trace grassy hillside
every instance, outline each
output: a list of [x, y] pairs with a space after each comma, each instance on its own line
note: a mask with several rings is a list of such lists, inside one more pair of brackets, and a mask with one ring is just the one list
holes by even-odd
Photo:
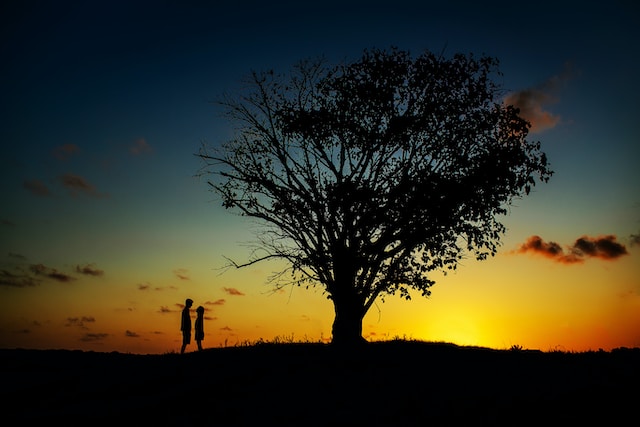
[[460, 425], [487, 426], [555, 425], [560, 426], [595, 425], [622, 425], [637, 418], [640, 376], [640, 349], [619, 349], [609, 352], [568, 353], [489, 349], [409, 341], [374, 342], [357, 349], [341, 349], [322, 344], [304, 343], [272, 343], [213, 349], [185, 354], [141, 355], [55, 350], [1, 350], [2, 402], [10, 418], [26, 422], [42, 421], [89, 425], [96, 423], [179, 425], [253, 426], [260, 425], [297, 426], [343, 425], [392, 426], [437, 426]]

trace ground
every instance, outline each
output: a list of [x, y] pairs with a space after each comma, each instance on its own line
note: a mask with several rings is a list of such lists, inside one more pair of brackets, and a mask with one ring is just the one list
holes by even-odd
[[184, 354], [142, 355], [55, 350], [0, 350], [2, 383], [1, 398], [8, 418], [24, 422], [63, 421], [68, 425], [97, 423], [179, 425], [252, 426], [260, 425], [295, 426], [357, 425], [376, 426], [524, 426], [554, 425], [561, 426], [594, 425], [622, 425], [635, 418], [638, 399], [637, 385], [640, 379], [640, 349], [572, 353], [514, 350], [496, 350], [439, 343], [391, 341], [369, 344], [353, 349], [337, 348], [323, 344], [272, 344], [212, 349]]

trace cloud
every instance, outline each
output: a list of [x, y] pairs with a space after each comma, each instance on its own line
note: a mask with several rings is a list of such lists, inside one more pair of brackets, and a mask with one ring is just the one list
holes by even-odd
[[239, 296], [244, 296], [245, 294], [238, 290], [234, 288], [231, 288], [223, 287], [223, 290], [230, 295]]
[[640, 233], [638, 234], [634, 234], [630, 235], [629, 240], [630, 238], [630, 246], [632, 247], [640, 245]]
[[144, 291], [149, 290], [151, 287], [151, 285], [147, 283], [143, 284], [138, 284], [138, 289]]
[[65, 325], [65, 326], [70, 327], [78, 327], [84, 329], [88, 329], [88, 327], [84, 324], [89, 323], [94, 323], [96, 319], [90, 316], [83, 316], [81, 317], [69, 317], [65, 320], [67, 321]]
[[80, 273], [81, 274], [93, 276], [102, 276], [104, 275], [104, 271], [93, 267], [93, 264], [88, 264], [82, 267], [79, 265], [76, 266], [76, 272]]
[[67, 274], [60, 272], [53, 268], [48, 267], [42, 264], [31, 264], [29, 268], [31, 272], [38, 276], [43, 276], [60, 282], [67, 283], [76, 280], [76, 278]]
[[12, 333], [17, 334], [31, 334], [34, 330], [42, 327], [42, 325], [39, 321], [35, 320], [32, 320], [27, 322], [27, 326], [23, 327], [22, 328], [13, 330]]
[[144, 138], [139, 138], [129, 147], [129, 151], [132, 155], [136, 156], [144, 154], [150, 153], [153, 151], [151, 147], [146, 141]]
[[[39, 285], [42, 281], [41, 277], [64, 283], [69, 283], [78, 280], [77, 277], [47, 266], [41, 263], [35, 264], [22, 263], [28, 258], [20, 254], [10, 253], [7, 255], [11, 260], [19, 262], [22, 265], [14, 265], [4, 269], [0, 269], [0, 286], [19, 287], [26, 287]], [[91, 263], [83, 266], [77, 265], [75, 269], [77, 273], [96, 277], [104, 275], [104, 271], [96, 268]]]
[[88, 264], [81, 268], [78, 264], [76, 267], [76, 272], [89, 276], [104, 276], [104, 270], [101, 270], [93, 267], [93, 264]]
[[125, 331], [125, 336], [127, 337], [136, 338], [141, 337], [138, 334], [132, 331], [128, 330]]
[[102, 341], [107, 338], [110, 335], [106, 333], [87, 333], [82, 338], [81, 336], [80, 341], [87, 342], [91, 342]]
[[168, 313], [172, 313], [173, 311], [167, 306], [161, 306], [159, 310], [160, 313], [164, 314]]
[[226, 299], [219, 299], [215, 301], [207, 301], [203, 304], [208, 305], [224, 305], [226, 301], [224, 300]]
[[59, 160], [64, 161], [71, 157], [75, 153], [79, 152], [79, 147], [74, 144], [69, 143], [56, 147], [53, 151], [53, 156]]
[[531, 123], [531, 133], [541, 132], [545, 130], [550, 129], [558, 125], [561, 120], [560, 116], [554, 114], [546, 110], [547, 105], [556, 103], [558, 99], [555, 95], [561, 85], [571, 78], [573, 74], [570, 64], [566, 64], [564, 69], [560, 74], [553, 76], [540, 84], [534, 87], [507, 94], [504, 100], [505, 104], [514, 106], [520, 109], [520, 115]]
[[36, 180], [23, 180], [23, 187], [34, 195], [43, 197], [50, 196], [50, 191], [46, 185], [42, 181]]
[[0, 286], [4, 286], [20, 288], [29, 287], [39, 285], [41, 281], [27, 274], [23, 274], [20, 272], [15, 274], [3, 269], [4, 270], [0, 270]]
[[179, 279], [184, 280], [190, 280], [189, 274], [187, 269], [179, 268], [180, 269], [176, 269], [173, 271], [174, 273]]
[[615, 259], [628, 254], [626, 247], [616, 241], [616, 236], [612, 235], [605, 236], [597, 237], [596, 238], [584, 236], [576, 240], [573, 248], [574, 252], [584, 257], [594, 257], [607, 260]]
[[531, 253], [543, 256], [560, 263], [569, 264], [581, 263], [590, 258], [598, 258], [604, 260], [614, 260], [628, 254], [626, 247], [617, 241], [616, 236], [612, 235], [601, 236], [597, 237], [583, 236], [577, 239], [573, 245], [566, 247], [566, 251], [562, 246], [557, 243], [552, 241], [546, 242], [540, 237], [535, 235], [528, 238], [514, 253]]
[[98, 192], [97, 189], [84, 178], [80, 176], [72, 174], [66, 174], [59, 177], [60, 180], [63, 186], [67, 188], [70, 192], [73, 197], [80, 195], [78, 194], [83, 194], [95, 197], [103, 197], [104, 195]]

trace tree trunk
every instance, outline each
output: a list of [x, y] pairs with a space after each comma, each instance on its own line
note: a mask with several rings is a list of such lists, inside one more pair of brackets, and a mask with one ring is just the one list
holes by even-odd
[[362, 323], [364, 315], [364, 304], [357, 296], [353, 295], [346, 296], [344, 295], [337, 297], [334, 295], [332, 299], [334, 304], [335, 316], [332, 328], [332, 344], [340, 346], [356, 346], [367, 342], [362, 336]]
[[334, 306], [335, 316], [332, 328], [332, 344], [339, 346], [356, 346], [366, 342], [362, 336], [362, 323], [365, 312], [364, 305], [364, 299], [357, 291], [355, 285], [358, 260], [356, 255], [344, 245], [337, 244], [334, 248], [333, 262], [334, 270], [334, 281], [329, 289]]

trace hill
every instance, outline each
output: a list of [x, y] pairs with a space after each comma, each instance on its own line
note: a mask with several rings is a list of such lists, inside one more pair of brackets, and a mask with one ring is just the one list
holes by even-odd
[[640, 349], [618, 349], [608, 352], [565, 353], [461, 347], [449, 344], [402, 341], [390, 341], [370, 344], [354, 349], [343, 349], [321, 344], [271, 344], [211, 349], [187, 354], [143, 355], [56, 350], [1, 350], [2, 402], [13, 419], [24, 422], [61, 421], [68, 425], [102, 423], [131, 424], [245, 426], [265, 425], [294, 426], [347, 425], [388, 426], [436, 426], [467, 425], [482, 426], [547, 425], [568, 426], [604, 424], [619, 425], [637, 417], [638, 385], [640, 378]]

